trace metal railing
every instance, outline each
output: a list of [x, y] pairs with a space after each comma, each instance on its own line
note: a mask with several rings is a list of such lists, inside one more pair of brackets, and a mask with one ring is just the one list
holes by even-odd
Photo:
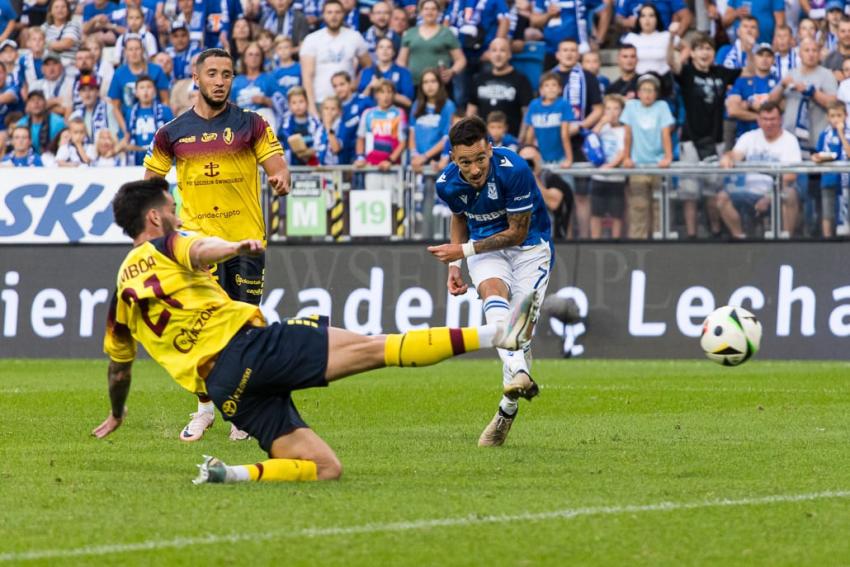
[[[433, 213], [435, 172], [418, 174], [406, 167], [397, 166], [384, 173], [374, 167], [334, 166], [309, 167], [297, 166], [291, 168], [293, 175], [292, 194], [281, 200], [264, 191], [264, 203], [271, 240], [302, 239], [316, 241], [342, 241], [366, 239], [416, 240], [448, 238], [448, 219]], [[579, 163], [568, 169], [550, 169], [568, 181], [575, 192], [577, 179], [593, 176], [625, 176], [627, 180], [635, 176], [655, 176], [661, 179], [660, 187], [651, 194], [657, 218], [650, 238], [665, 240], [683, 238], [681, 216], [682, 180], [695, 180], [701, 190], [712, 186], [728, 192], [745, 191], [746, 174], [760, 174], [772, 177], [769, 213], [755, 219], [757, 229], [749, 236], [768, 239], [780, 238], [788, 228], [782, 226], [782, 206], [783, 174], [798, 175], [796, 183], [801, 205], [800, 218], [805, 221], [809, 231], [818, 227], [820, 201], [812, 203], [800, 176], [839, 174], [850, 178], [850, 162], [834, 162], [819, 165], [805, 162], [793, 164], [738, 164], [735, 168], [723, 169], [717, 164], [673, 164], [670, 168], [647, 167], [600, 169], [588, 163]], [[352, 194], [366, 187], [369, 175], [379, 173], [392, 180], [380, 185], [384, 194], [380, 201]], [[708, 190], [698, 197], [701, 228], [706, 225], [705, 198], [711, 199], [712, 192]], [[847, 193], [839, 190], [842, 207], [836, 221], [842, 220], [847, 231]], [[370, 220], [382, 220], [383, 230], [378, 230], [369, 224]], [[312, 210], [304, 203], [312, 199]], [[391, 216], [388, 224], [382, 214]]]

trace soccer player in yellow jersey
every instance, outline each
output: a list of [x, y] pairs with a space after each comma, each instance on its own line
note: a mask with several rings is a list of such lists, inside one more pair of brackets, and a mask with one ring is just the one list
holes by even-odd
[[[384, 366], [425, 366], [478, 348], [520, 348], [530, 340], [532, 296], [515, 302], [508, 322], [469, 328], [435, 328], [371, 337], [328, 326], [326, 317], [296, 318], [267, 326], [257, 306], [233, 300], [213, 281], [208, 266], [236, 256], [261, 254], [265, 247], [259, 239], [244, 239], [236, 242], [177, 231], [181, 227], [167, 183], [159, 178], [124, 184], [113, 201], [115, 222], [133, 239], [134, 246], [120, 266], [110, 307], [104, 349], [110, 359], [108, 376], [111, 410], [106, 420], [91, 432], [100, 439], [118, 429], [124, 420], [137, 341], [183, 387], [193, 393], [208, 394], [225, 419], [254, 436], [271, 459], [254, 464], [229, 466], [212, 457], [206, 457], [194, 482], [281, 481], [338, 479], [343, 469], [333, 450], [303, 422], [290, 397], [293, 390], [325, 386], [337, 379]], [[506, 395], [527, 397], [533, 384], [524, 374], [505, 387]]]
[[[207, 49], [198, 56], [193, 77], [200, 95], [195, 106], [159, 129], [144, 161], [146, 179], [166, 176], [176, 160], [178, 184], [183, 201], [180, 215], [186, 228], [193, 231], [234, 241], [246, 239], [265, 241], [265, 225], [260, 202], [260, 183], [258, 164], [264, 168], [270, 185], [278, 196], [288, 193], [290, 177], [281, 146], [273, 130], [260, 115], [239, 108], [229, 102], [233, 77], [233, 63], [228, 53], [220, 49]], [[265, 256], [261, 253], [250, 257], [240, 256], [216, 264], [213, 269], [216, 279], [231, 298], [259, 305], [263, 291]], [[188, 442], [199, 440], [214, 421], [214, 406], [207, 396], [200, 395], [197, 411], [178, 438]], [[231, 439], [244, 439], [248, 435], [232, 428]]]

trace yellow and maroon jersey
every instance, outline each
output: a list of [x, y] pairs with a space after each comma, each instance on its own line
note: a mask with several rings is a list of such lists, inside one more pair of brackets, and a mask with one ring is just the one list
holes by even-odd
[[159, 129], [144, 161], [144, 166], [159, 175], [165, 176], [176, 159], [178, 185], [182, 198], [181, 217], [185, 229], [219, 237], [232, 241], [247, 239], [265, 240], [265, 226], [260, 203], [260, 181], [258, 165], [275, 155], [282, 155], [283, 151], [274, 131], [260, 115], [228, 103], [226, 110], [211, 120], [202, 119], [192, 108]]
[[173, 232], [167, 236], [149, 241], [133, 249], [126, 257], [119, 270], [116, 291], [112, 298], [104, 341], [104, 350], [114, 362], [132, 362], [136, 356], [136, 341], [141, 343], [149, 354], [183, 387], [194, 393], [206, 393], [206, 386], [198, 371], [199, 367], [224, 348], [240, 328], [247, 323], [262, 327], [266, 322], [257, 306], [231, 300], [207, 271], [193, 269], [189, 254], [190, 246], [202, 236], [179, 232]]

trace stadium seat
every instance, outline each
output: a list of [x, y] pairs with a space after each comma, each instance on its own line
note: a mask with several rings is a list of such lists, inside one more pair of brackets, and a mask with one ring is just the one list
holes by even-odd
[[511, 63], [515, 68], [526, 76], [533, 87], [536, 88], [543, 70], [543, 66], [545, 55], [545, 42], [530, 42], [526, 42], [523, 51], [512, 56]]

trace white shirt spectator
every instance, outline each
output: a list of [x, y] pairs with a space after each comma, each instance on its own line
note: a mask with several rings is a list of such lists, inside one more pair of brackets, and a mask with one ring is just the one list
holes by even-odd
[[358, 60], [362, 55], [368, 53], [368, 46], [361, 34], [356, 31], [343, 27], [336, 36], [332, 36], [325, 27], [306, 36], [302, 44], [299, 52], [302, 57], [306, 55], [315, 57], [315, 73], [313, 85], [316, 104], [320, 104], [326, 97], [334, 95], [331, 79], [332, 75], [339, 71], [346, 71], [355, 81], [357, 76]]
[[[742, 134], [735, 145], [734, 152], [743, 154], [745, 163], [784, 164], [798, 163], [802, 161], [801, 150], [797, 138], [787, 130], [783, 130], [781, 136], [772, 142], [768, 142], [761, 128]], [[751, 173], [746, 175], [746, 191], [764, 195], [772, 191], [774, 178], [768, 175]]]
[[849, 116], [850, 114], [850, 79], [845, 79], [840, 83], [838, 88], [837, 95], [838, 100], [844, 103], [847, 109]]
[[636, 73], [639, 75], [649, 72], [654, 72], [660, 75], [664, 75], [671, 70], [667, 62], [667, 51], [670, 39], [670, 33], [666, 31], [661, 32], [657, 31], [650, 34], [638, 33], [630, 32], [622, 40], [623, 44], [633, 45], [636, 49], [637, 53], [637, 62]]
[[124, 63], [123, 58], [124, 43], [129, 38], [138, 37], [141, 41], [148, 60], [150, 60], [159, 52], [156, 37], [143, 26], [138, 32], [127, 32], [118, 38], [113, 50], [112, 62], [114, 67], [118, 67]]
[[[72, 144], [68, 143], [63, 145], [58, 148], [55, 158], [55, 162], [67, 162], [80, 165], [86, 167], [76, 147]], [[84, 150], [89, 160], [94, 160], [96, 157], [96, 151], [93, 144], [85, 144]]]

